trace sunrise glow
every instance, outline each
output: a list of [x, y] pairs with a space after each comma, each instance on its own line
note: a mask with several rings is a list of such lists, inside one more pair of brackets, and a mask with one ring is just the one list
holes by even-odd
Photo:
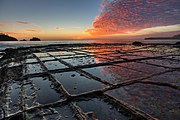
[[159, 33], [166, 33], [165, 36], [173, 35], [175, 33], [180, 32], [180, 19], [179, 12], [180, 14], [179, 0], [174, 0], [168, 1], [160, 0], [156, 1], [152, 0], [145, 0], [141, 1], [133, 0], [90, 0], [92, 1], [82, 0], [75, 1], [69, 0], [63, 0], [50, 2], [46, 1], [39, 1], [33, 0], [27, 3], [26, 1], [22, 0], [16, 0], [16, 2], [12, 2], [11, 0], [0, 0], [0, 33], [8, 34], [15, 37], [19, 39], [28, 39], [34, 36], [40, 37], [44, 40], [55, 40], [78, 39], [103, 39], [107, 37], [112, 37], [116, 36], [117, 39], [123, 38], [129, 36], [138, 37], [142, 35], [151, 35]]

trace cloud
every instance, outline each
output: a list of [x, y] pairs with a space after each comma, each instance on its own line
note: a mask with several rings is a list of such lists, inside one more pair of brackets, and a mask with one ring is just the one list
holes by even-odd
[[33, 23], [28, 22], [19, 20], [15, 21], [20, 24], [32, 26], [39, 26]]
[[138, 31], [134, 34], [140, 35], [145, 33], [148, 34], [157, 33], [168, 32], [172, 32], [179, 31], [180, 33], [180, 24], [176, 24], [178, 25], [171, 25], [165, 26], [161, 26], [149, 28], [146, 28]]
[[56, 27], [55, 30], [64, 30], [64, 28], [60, 27]]
[[22, 35], [23, 34], [24, 36], [24, 33], [12, 32], [5, 32], [3, 33], [14, 35]]
[[0, 31], [2, 33], [4, 33], [10, 35], [20, 36], [24, 36], [28, 35], [28, 34], [20, 32], [7, 31]]
[[37, 30], [29, 29], [25, 31], [32, 32], [37, 32], [35, 33], [43, 32], [41, 30]]
[[6, 26], [9, 25], [13, 25], [13, 23], [9, 22], [0, 21], [0, 27]]
[[19, 24], [24, 24], [31, 25], [33, 23], [22, 21], [17, 20], [16, 22], [21, 23]]
[[86, 32], [92, 35], [104, 35], [121, 34], [125, 34], [135, 32], [143, 29], [155, 27], [160, 26], [166, 26], [171, 25], [180, 24], [180, 14], [179, 16], [180, 10], [180, 6], [179, 8], [180, 1], [178, 0], [141, 0], [143, 1], [137, 0], [103, 0], [101, 7], [101, 13], [96, 17], [94, 22], [93, 23], [93, 28], [91, 29], [86, 30]]

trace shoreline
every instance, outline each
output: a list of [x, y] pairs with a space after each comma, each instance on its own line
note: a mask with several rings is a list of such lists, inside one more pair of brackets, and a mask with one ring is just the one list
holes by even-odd
[[[112, 46], [112, 45], [116, 46], [121, 45], [132, 45], [137, 42], [140, 43], [142, 44], [140, 45], [176, 45], [174, 46], [179, 45], [179, 43], [180, 41], [175, 41], [175, 43], [159, 43], [153, 42], [155, 43], [151, 42], [153, 43], [145, 43], [141, 41], [136, 41], [129, 43], [117, 43], [119, 42], [115, 43], [94, 43], [96, 42], [92, 43], [51, 43], [49, 41], [45, 41], [48, 43], [49, 42], [49, 43], [50, 44], [35, 44], [34, 41], [31, 41], [32, 44], [26, 43], [28, 44], [22, 44], [27, 42], [25, 42], [19, 41], [19, 45], [17, 41], [14, 42], [16, 42], [15, 46], [14, 43], [13, 45], [14, 41], [10, 42], [8, 42], [2, 43], [0, 47], [1, 48], [2, 45], [2, 48], [4, 47], [4, 49], [1, 49], [0, 50], [0, 51], [3, 50], [13, 48], [11, 49], [16, 48], [14, 49], [23, 48], [31, 48], [35, 47], [39, 48], [51, 46], [54, 47], [52, 46], [67, 47], [75, 47], [90, 46], [97, 46], [104, 45], [108, 46], [108, 45]], [[39, 43], [43, 42], [44, 41], [40, 41]], [[11, 44], [6, 44], [9, 43]]]

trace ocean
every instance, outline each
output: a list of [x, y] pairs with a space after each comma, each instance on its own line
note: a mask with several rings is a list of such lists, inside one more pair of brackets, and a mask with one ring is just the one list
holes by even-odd
[[164, 43], [171, 44], [175, 44], [176, 42], [180, 41], [180, 40], [54, 40], [56, 41], [52, 40], [54, 41], [0, 41], [0, 50], [2, 50], [8, 48], [15, 48], [22, 47], [37, 46], [41, 45], [58, 44], [70, 44], [87, 43], [99, 43], [103, 44], [108, 43], [115, 43], [130, 44], [135, 41], [138, 41], [144, 43], [161, 43], [166, 44]]

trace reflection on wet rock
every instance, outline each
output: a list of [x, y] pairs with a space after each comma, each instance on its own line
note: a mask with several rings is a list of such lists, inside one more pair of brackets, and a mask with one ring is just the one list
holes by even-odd
[[44, 72], [43, 71], [43, 70], [40, 64], [27, 64], [27, 68], [26, 66], [25, 71], [27, 71], [27, 74], [31, 74]]
[[48, 61], [50, 62], [45, 62], [44, 64], [48, 69], [49, 70], [61, 69], [68, 68], [68, 67], [58, 61]]
[[178, 103], [179, 103], [180, 98], [179, 94], [180, 94], [179, 90], [174, 90], [170, 88], [166, 87], [160, 87], [152, 85], [135, 84], [127, 87], [124, 87], [117, 89], [109, 91], [107, 93], [114, 96], [119, 99], [124, 101], [146, 112], [160, 119], [171, 119], [178, 120], [178, 116], [180, 115], [176, 114], [180, 112]]
[[60, 73], [54, 74], [55, 78], [61, 83], [70, 94], [78, 94], [86, 92], [93, 90], [95, 90], [103, 88], [104, 85], [105, 87], [105, 85], [99, 82], [92, 79], [86, 78], [85, 76], [81, 76], [79, 73], [73, 72], [66, 72], [64, 73]]
[[51, 45], [25, 48], [7, 49], [9, 50], [0, 51], [0, 119], [20, 119], [37, 120], [41, 119], [54, 120], [75, 120], [79, 119], [90, 120], [125, 120], [129, 119], [146, 120], [155, 120], [156, 118], [166, 120], [172, 119], [175, 120], [179, 120], [180, 116], [179, 104], [180, 98], [180, 70], [180, 49], [171, 45], [151, 45], [144, 44], [141, 46], [114, 44], [64, 44], [62, 45]]
[[90, 73], [100, 78], [101, 78], [101, 79], [114, 84], [126, 81], [128, 80], [141, 78], [147, 76], [147, 75], [148, 74], [137, 71], [125, 68], [118, 66], [104, 66], [102, 67], [97, 67], [84, 69], [85, 71]]
[[109, 104], [100, 99], [96, 98], [94, 98], [89, 100], [83, 101], [81, 101], [77, 102], [77, 106], [79, 106], [83, 111], [84, 112], [86, 113], [89, 119], [107, 120], [120, 120], [120, 119], [124, 120], [128, 120], [129, 118], [119, 112], [118, 111], [118, 110], [114, 108]]
[[60, 100], [60, 96], [54, 89], [53, 91], [53, 87], [51, 81], [48, 80], [48, 78], [37, 77], [39, 78], [35, 78], [31, 79], [34, 85], [36, 86], [34, 86], [36, 90], [37, 91], [35, 91], [37, 95], [37, 102], [41, 104], [45, 104], [53, 102]]

